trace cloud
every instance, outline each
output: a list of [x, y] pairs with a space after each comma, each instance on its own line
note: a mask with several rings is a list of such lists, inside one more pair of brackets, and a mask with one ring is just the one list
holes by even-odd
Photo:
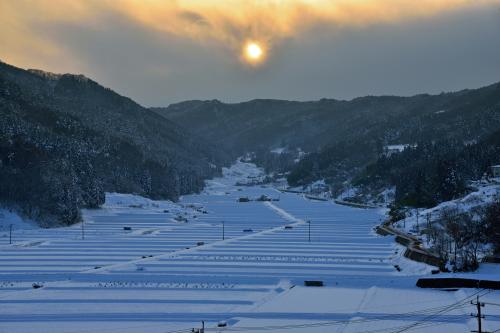
[[405, 0], [241, 0], [222, 1], [218, 0], [187, 0], [169, 1], [147, 0], [140, 1], [132, 0], [113, 1], [107, 0], [106, 4], [111, 8], [150, 28], [172, 34], [195, 39], [201, 42], [215, 40], [221, 41], [229, 47], [237, 49], [248, 39], [259, 39], [270, 44], [282, 39], [296, 36], [319, 24], [340, 27], [360, 27], [381, 23], [393, 23], [425, 17], [471, 5], [475, 6], [492, 3], [500, 3], [498, 0], [421, 0], [417, 1]]
[[[323, 97], [347, 98], [367, 94], [406, 94], [472, 87], [498, 79], [500, 69], [496, 64], [500, 55], [500, 43], [497, 37], [500, 27], [498, 0], [261, 0], [0, 0], [0, 59], [18, 66], [60, 72], [83, 73], [110, 87], [147, 105], [164, 105], [169, 102], [195, 98], [219, 98], [230, 102], [258, 97], [297, 99], [313, 99]], [[243, 45], [249, 40], [260, 41], [267, 53], [263, 66], [245, 66], [240, 57]]]
[[195, 12], [189, 11], [182, 11], [180, 12], [179, 13], [179, 17], [183, 18], [189, 23], [190, 23], [204, 27], [210, 27], [208, 20], [206, 20], [204, 16]]
[[345, 27], [362, 27], [373, 24], [398, 22], [416, 19], [472, 5], [476, 6], [484, 4], [500, 3], [498, 0], [421, 0], [417, 1], [401, 0], [232, 0], [228, 1], [214, 0], [40, 0], [5, 0], [0, 3], [0, 20], [4, 23], [0, 36], [0, 41], [4, 49], [2, 56], [10, 58], [24, 59], [28, 57], [27, 50], [36, 50], [43, 57], [55, 57], [64, 53], [64, 45], [58, 45], [45, 36], [37, 29], [40, 25], [68, 23], [96, 28], [105, 27], [107, 15], [122, 15], [126, 18], [151, 30], [193, 40], [201, 44], [216, 42], [238, 54], [243, 44], [249, 40], [258, 40], [269, 49], [282, 40], [297, 37], [318, 25], [323, 25], [340, 28]]

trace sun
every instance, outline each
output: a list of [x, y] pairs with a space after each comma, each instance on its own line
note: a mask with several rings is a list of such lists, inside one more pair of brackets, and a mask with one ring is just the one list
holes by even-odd
[[246, 48], [246, 52], [248, 57], [252, 59], [259, 59], [262, 55], [263, 52], [261, 47], [256, 43], [249, 43]]
[[244, 54], [247, 61], [251, 63], [256, 63], [262, 60], [262, 59], [264, 55], [264, 51], [262, 47], [259, 43], [255, 42], [249, 42], [245, 44], [244, 49]]

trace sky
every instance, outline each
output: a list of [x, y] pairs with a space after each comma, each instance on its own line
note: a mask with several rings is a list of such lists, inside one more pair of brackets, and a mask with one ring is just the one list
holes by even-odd
[[[368, 95], [409, 95], [475, 88], [500, 81], [500, 0], [205, 0], [0, 0], [0, 60], [24, 68], [36, 68], [58, 73], [81, 73], [146, 106], [166, 106], [171, 103], [194, 99], [218, 99], [225, 102], [236, 102], [259, 98], [272, 98], [296, 100], [314, 100], [322, 98], [348, 99]], [[250, 42], [258, 47], [255, 59], [245, 53]]]

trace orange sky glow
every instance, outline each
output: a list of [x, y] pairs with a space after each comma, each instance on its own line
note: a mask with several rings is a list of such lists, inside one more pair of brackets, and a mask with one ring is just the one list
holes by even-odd
[[54, 63], [67, 67], [79, 67], [78, 59], [65, 57], [65, 47], [38, 32], [37, 26], [55, 24], [73, 24], [86, 26], [90, 29], [106, 29], [106, 15], [118, 15], [149, 30], [192, 40], [199, 44], [216, 43], [229, 50], [236, 56], [240, 56], [243, 45], [249, 40], [259, 40], [271, 51], [274, 44], [285, 38], [297, 38], [305, 31], [318, 24], [329, 25], [333, 27], [364, 27], [372, 24], [401, 22], [407, 20], [413, 20], [460, 8], [469, 5], [500, 3], [496, 0], [423, 0], [416, 1], [398, 0], [235, 0], [228, 1], [205, 0], [15, 0], [0, 0], [0, 19], [3, 23], [0, 32], [0, 59], [24, 66], [54, 67]]

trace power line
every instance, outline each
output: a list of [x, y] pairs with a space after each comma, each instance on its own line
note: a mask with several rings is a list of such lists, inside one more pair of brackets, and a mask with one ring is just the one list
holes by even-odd
[[[322, 327], [327, 326], [331, 326], [343, 324], [354, 324], [378, 321], [386, 320], [390, 319], [394, 320], [401, 319], [409, 315], [423, 315], [444, 309], [448, 308], [450, 305], [439, 307], [397, 314], [390, 314], [376, 318], [369, 319], [367, 318], [363, 319], [351, 320], [341, 320], [324, 322], [308, 323], [299, 324], [283, 325], [258, 326], [252, 327], [237, 327], [225, 328], [224, 331], [247, 331], [270, 330], [281, 330], [303, 328]], [[219, 330], [216, 328], [207, 328], [206, 331], [213, 331]], [[456, 308], [462, 307], [466, 305], [459, 304]], [[398, 326], [398, 328], [406, 328], [406, 324], [405, 326]], [[382, 329], [387, 331], [387, 328]]]
[[[388, 320], [403, 320], [407, 317], [413, 315], [427, 315], [426, 317], [409, 325], [402, 325], [366, 331], [358, 331], [358, 333], [365, 333], [388, 332], [398, 333], [420, 328], [441, 325], [448, 323], [453, 322], [451, 318], [442, 318], [440, 323], [429, 323], [428, 320], [437, 317], [453, 310], [467, 307], [469, 299], [483, 292], [485, 290], [480, 290], [450, 305], [442, 306], [407, 312], [394, 314], [389, 314], [374, 318], [366, 318], [351, 320], [342, 320], [283, 325], [275, 325], [248, 327], [227, 327], [222, 329], [229, 332], [246, 331], [259, 331], [282, 330], [319, 327], [330, 326], [345, 324], [358, 324]], [[155, 325], [133, 326], [105, 329], [100, 331], [110, 331], [132, 329], [153, 327], [157, 327], [164, 324], [159, 324]], [[192, 329], [187, 329], [176, 330], [162, 332], [165, 333], [191, 333]], [[205, 328], [204, 331], [220, 331], [222, 328]], [[68, 333], [86, 332], [89, 330], [79, 330], [77, 331], [69, 331]], [[488, 291], [477, 297], [482, 297], [493, 291]], [[500, 329], [498, 329], [490, 333], [500, 332]]]
[[[369, 319], [347, 320], [343, 320], [324, 322], [283, 325], [258, 326], [254, 327], [237, 327], [225, 328], [224, 331], [252, 331], [275, 330], [282, 330], [302, 328], [307, 328], [338, 325], [348, 323], [346, 324], [351, 324], [371, 322], [391, 319], [396, 320], [409, 315], [415, 315], [419, 314], [422, 315], [429, 314], [427, 317], [410, 325], [399, 326], [395, 328], [398, 331], [393, 331], [396, 333], [407, 331], [427, 323], [424, 321], [443, 314], [450, 311], [464, 307], [470, 298], [475, 296], [483, 291], [483, 289], [465, 298], [450, 305], [398, 314], [391, 314], [377, 318]], [[215, 331], [221, 329], [215, 328], [206, 328], [205, 331]], [[388, 328], [384, 328], [383, 331], [387, 331]]]
[[481, 302], [486, 305], [500, 306], [500, 304], [499, 303], [485, 302]]
[[[407, 327], [407, 325], [401, 325], [397, 326], [387, 327], [381, 328], [362, 331], [355, 331], [358, 333], [367, 333], [388, 332], [388, 330], [403, 329]], [[293, 325], [283, 326], [273, 326], [265, 327], [264, 331], [265, 330], [281, 330], [301, 328], [307, 328], [325, 326], [327, 325], [318, 325], [306, 326], [307, 324], [303, 324], [302, 327], [290, 327]], [[410, 328], [406, 330], [411, 330], [420, 328], [443, 325], [451, 322], [444, 320], [444, 322], [436, 323], [423, 323], [417, 327]], [[250, 331], [263, 330], [264, 327], [248, 327], [243, 330], [238, 330], [231, 328], [225, 328], [224, 331], [244, 331], [246, 330]], [[210, 328], [204, 330], [216, 331], [220, 331], [220, 328]], [[375, 320], [366, 320], [368, 322]], [[347, 321], [351, 323], [353, 321]]]
[[[386, 328], [382, 328], [374, 330], [364, 331], [359, 331], [356, 333], [370, 333], [383, 332], [387, 332], [387, 330], [404, 328], [406, 326], [404, 325], [400, 325], [402, 326], [397, 326]], [[447, 322], [444, 322], [440, 323], [430, 323], [424, 324], [420, 326], [414, 328], [408, 329], [411, 330], [419, 328], [424, 328], [438, 326], [442, 325], [447, 324]]]
[[[273, 326], [251, 327], [234, 327], [224, 328], [224, 331], [237, 331], [260, 330], [292, 329], [297, 328], [304, 328], [315, 327], [330, 326], [344, 324], [353, 324], [378, 321], [391, 319], [396, 320], [409, 315], [420, 315], [438, 311], [441, 309], [449, 307], [449, 305], [443, 306], [396, 314], [390, 314], [376, 318], [369, 319], [345, 320], [331, 321], [325, 322], [307, 323], [291, 325]], [[123, 330], [143, 328], [149, 328], [162, 326], [165, 324], [156, 324], [154, 325], [126, 326], [104, 329], [100, 329], [100, 331], [109, 332], [119, 330]], [[191, 333], [193, 329], [187, 328], [171, 331], [166, 331], [162, 333]], [[70, 331], [66, 331], [66, 333], [82, 333], [92, 331], [90, 330], [74, 330]], [[205, 328], [205, 331], [217, 331], [222, 330], [219, 328]], [[377, 332], [381, 330], [377, 330], [375, 331], [366, 331], [366, 333]], [[385, 328], [381, 331], [385, 331], [392, 328]], [[472, 295], [467, 298], [473, 297], [475, 295]], [[455, 307], [460, 309], [460, 306]], [[402, 327], [401, 325], [396, 328]]]
[[[396, 331], [392, 332], [395, 333], [399, 333], [410, 330], [416, 327], [437, 316], [441, 315], [445, 313], [459, 308], [458, 305], [460, 305], [467, 301], [472, 297], [476, 296], [484, 290], [480, 290], [465, 298], [457, 302], [446, 307], [442, 310], [434, 314], [432, 314], [425, 318], [410, 325], [403, 329]], [[492, 291], [489, 291], [484, 294], [480, 296], [484, 296]]]

